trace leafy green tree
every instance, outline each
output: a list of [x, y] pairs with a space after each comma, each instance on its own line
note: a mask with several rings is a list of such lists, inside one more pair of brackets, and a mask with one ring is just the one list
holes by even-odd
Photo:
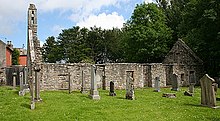
[[19, 65], [19, 58], [20, 54], [19, 49], [18, 51], [15, 47], [12, 53], [12, 65]]
[[52, 63], [56, 63], [56, 62], [61, 60], [62, 53], [60, 52], [61, 48], [58, 47], [58, 43], [55, 39], [55, 37], [51, 36], [52, 37], [49, 37], [46, 39], [46, 43], [43, 45], [42, 49], [42, 53], [43, 57], [42, 55], [44, 61], [47, 62]]
[[218, 0], [192, 0], [187, 3], [187, 5], [183, 13], [182, 12], [183, 17], [183, 21], [180, 23], [179, 28], [180, 26], [179, 32], [190, 46], [204, 62], [205, 70], [212, 76], [220, 76], [220, 70], [219, 72], [220, 64], [220, 33], [220, 1]]
[[125, 36], [125, 47], [126, 61], [129, 62], [162, 62], [162, 60], [169, 50], [168, 45], [172, 39], [172, 32], [170, 28], [166, 25], [165, 16], [163, 12], [156, 4], [151, 3], [149, 4], [143, 4], [137, 5], [132, 15], [130, 20], [125, 26], [126, 35]]
[[86, 46], [86, 41], [88, 34], [88, 29], [85, 28], [81, 29], [79, 29], [81, 28], [77, 26], [72, 28], [63, 30], [62, 33], [59, 34], [58, 39], [58, 45], [61, 50], [59, 51], [63, 53], [62, 59], [66, 61], [66, 62], [73, 63], [77, 63], [86, 60], [91, 60], [88, 58], [89, 52], [90, 54], [91, 49]]

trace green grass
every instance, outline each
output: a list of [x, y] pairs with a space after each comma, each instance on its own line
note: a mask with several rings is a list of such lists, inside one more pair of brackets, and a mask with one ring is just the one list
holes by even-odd
[[[35, 121], [39, 120], [46, 121], [48, 120], [53, 121], [75, 121], [73, 120], [86, 121], [91, 120], [98, 121], [102, 120], [105, 121], [128, 121], [126, 120], [135, 121], [133, 120], [142, 121], [200, 121], [204, 120], [215, 121], [220, 121], [220, 109], [213, 109], [206, 107], [200, 106], [200, 89], [196, 88], [194, 97], [184, 96], [183, 93], [188, 88], [181, 88], [181, 91], [177, 92], [172, 91], [168, 88], [161, 89], [162, 92], [153, 92], [153, 88], [140, 89], [136, 89], [135, 92], [136, 100], [125, 100], [125, 90], [116, 90], [117, 97], [108, 96], [108, 90], [99, 90], [101, 100], [92, 100], [88, 98], [88, 94], [82, 94], [78, 91], [68, 94], [68, 91], [45, 91], [41, 92], [41, 97], [44, 101], [36, 104], [36, 110], [30, 110], [30, 95], [28, 94], [23, 97], [18, 95], [18, 91], [14, 91], [9, 87], [0, 87], [0, 121], [14, 121], [18, 120], [25, 121]], [[176, 93], [177, 97], [172, 99], [162, 97], [163, 92], [170, 93], [168, 92]], [[218, 100], [217, 103], [220, 107], [220, 103]], [[216, 97], [220, 97], [219, 93]]]

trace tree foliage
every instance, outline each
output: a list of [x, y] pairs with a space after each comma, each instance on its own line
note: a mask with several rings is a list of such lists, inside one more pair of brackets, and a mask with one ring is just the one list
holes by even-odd
[[220, 0], [156, 0], [158, 4], [151, 3], [147, 4], [143, 3], [136, 6], [131, 17], [128, 22], [125, 23], [123, 28], [120, 29], [104, 30], [102, 28], [92, 27], [90, 29], [75, 27], [63, 30], [57, 38], [57, 39], [48, 37], [44, 46], [44, 60], [48, 62], [54, 62], [64, 60], [67, 62], [91, 62], [95, 63], [116, 62], [138, 62], [142, 63], [153, 62], [162, 62], [164, 57], [178, 39], [178, 38], [182, 38], [204, 62], [205, 71], [212, 76], [220, 76], [220, 9]]
[[12, 65], [19, 65], [19, 58], [20, 54], [19, 49], [18, 51], [15, 47], [12, 53]]
[[152, 3], [150, 4], [143, 4], [137, 5], [132, 15], [130, 20], [127, 24], [126, 27], [127, 37], [125, 41], [126, 45], [126, 60], [129, 62], [162, 62], [162, 60], [169, 50], [168, 43], [172, 40], [171, 37], [172, 32], [170, 28], [166, 25], [165, 16], [161, 9], [157, 7], [157, 5]]

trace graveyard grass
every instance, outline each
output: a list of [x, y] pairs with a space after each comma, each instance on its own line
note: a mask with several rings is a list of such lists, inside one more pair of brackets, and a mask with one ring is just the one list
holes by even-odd
[[[134, 120], [141, 121], [185, 121], [199, 121], [203, 120], [218, 121], [220, 120], [220, 109], [213, 109], [206, 107], [200, 106], [200, 88], [196, 88], [194, 97], [184, 96], [183, 93], [188, 88], [181, 88], [181, 91], [175, 92], [170, 90], [170, 88], [162, 88], [160, 92], [153, 92], [153, 88], [136, 89], [135, 94], [136, 100], [125, 100], [125, 90], [116, 90], [117, 96], [114, 97], [108, 96], [109, 90], [99, 90], [101, 100], [92, 100], [88, 98], [88, 94], [82, 94], [78, 91], [75, 91], [68, 95], [68, 91], [42, 91], [41, 95], [43, 102], [36, 104], [36, 110], [30, 110], [30, 95], [28, 94], [23, 97], [18, 95], [18, 91], [12, 90], [11, 87], [0, 87], [0, 121], [14, 121], [18, 120], [27, 121], [31, 120], [36, 121], [40, 120], [45, 121], [79, 121], [86, 121], [90, 120], [99, 121], [101, 120], [106, 121], [123, 121], [127, 120], [134, 121]], [[177, 98], [166, 98], [161, 96], [163, 92], [170, 93], [176, 93]], [[217, 105], [220, 105], [220, 101], [217, 101]], [[217, 97], [220, 97], [220, 94], [217, 94]]]

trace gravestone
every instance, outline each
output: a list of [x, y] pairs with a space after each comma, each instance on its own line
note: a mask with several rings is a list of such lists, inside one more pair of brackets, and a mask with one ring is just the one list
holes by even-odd
[[214, 79], [208, 76], [208, 74], [206, 74], [200, 79], [201, 89], [201, 103], [203, 106], [207, 106], [212, 108], [216, 108], [216, 99], [214, 87], [215, 85], [214, 86], [215, 81]]
[[129, 99], [134, 100], [135, 99], [134, 92], [134, 84], [133, 86], [134, 80], [133, 75], [133, 71], [127, 71], [126, 87], [126, 99]]
[[154, 84], [155, 88], [154, 92], [160, 92], [160, 78], [159, 77], [155, 77], [155, 86]]
[[35, 104], [34, 96], [34, 92], [33, 88], [34, 90], [33, 85], [33, 77], [31, 76], [29, 76], [29, 80], [30, 90], [31, 100], [31, 104], [30, 105], [32, 110], [35, 109]]
[[17, 73], [14, 72], [13, 75], [13, 90], [17, 89], [16, 88], [16, 79]]
[[196, 83], [196, 79], [194, 71], [190, 71], [189, 78], [189, 93], [194, 93], [194, 87]]
[[79, 92], [83, 93], [87, 93], [85, 86], [84, 71], [82, 71], [82, 78], [81, 91]]
[[175, 91], [179, 91], [179, 79], [177, 74], [173, 74], [172, 79], [172, 89], [170, 90]]
[[96, 69], [95, 65], [91, 65], [91, 84], [90, 95], [89, 96], [91, 99], [98, 100], [100, 99], [99, 93], [97, 89], [97, 83], [95, 78], [96, 76]]
[[176, 98], [176, 94], [172, 93], [164, 93], [163, 92], [162, 97], [172, 98]]
[[20, 76], [19, 74], [20, 78], [20, 87], [19, 96], [24, 96], [25, 94], [24, 87], [24, 83], [23, 72], [20, 72]]
[[114, 82], [112, 80], [110, 83], [110, 90], [109, 95], [112, 96], [116, 96], [116, 93], [114, 91]]
[[43, 100], [40, 98], [40, 82], [38, 77], [38, 73], [39, 73], [41, 69], [40, 68], [38, 64], [34, 69], [35, 73], [35, 101], [37, 101], [38, 102]]

